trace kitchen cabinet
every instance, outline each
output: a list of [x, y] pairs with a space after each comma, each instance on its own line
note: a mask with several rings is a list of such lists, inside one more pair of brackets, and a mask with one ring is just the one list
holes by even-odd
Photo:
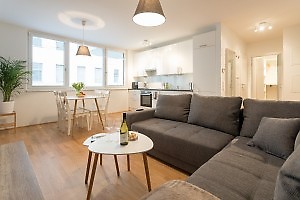
[[135, 71], [134, 75], [137, 76], [156, 75], [180, 74], [187, 73], [193, 73], [193, 40], [187, 40], [182, 42], [146, 51], [137, 53], [133, 57], [133, 62]]
[[160, 53], [162, 56], [162, 66], [163, 68], [158, 70], [158, 74], [160, 75], [173, 74], [177, 74], [192, 73], [193, 71], [193, 51], [192, 40], [189, 40], [170, 45], [160, 48]]
[[220, 73], [221, 73], [219, 69], [216, 65], [216, 56], [215, 35], [215, 31], [205, 33], [194, 37], [193, 46], [193, 76], [194, 92], [204, 95], [218, 95], [218, 78]]
[[140, 106], [140, 92], [142, 91], [138, 90], [129, 90], [128, 93], [129, 93], [128, 98], [128, 104], [129, 110], [135, 110], [139, 108]]

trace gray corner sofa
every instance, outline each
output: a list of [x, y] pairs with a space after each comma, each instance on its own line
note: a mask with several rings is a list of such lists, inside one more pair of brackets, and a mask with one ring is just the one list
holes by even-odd
[[300, 141], [297, 137], [300, 127], [300, 102], [284, 101], [269, 101], [246, 99], [242, 102], [241, 97], [227, 97], [201, 96], [196, 94], [186, 95], [159, 95], [156, 109], [152, 109], [127, 113], [127, 122], [130, 129], [138, 131], [150, 137], [154, 143], [154, 147], [149, 154], [192, 175], [186, 181], [199, 187], [221, 199], [235, 200], [250, 199], [300, 199], [300, 162], [297, 158], [300, 154], [300, 147], [296, 148], [295, 142]]

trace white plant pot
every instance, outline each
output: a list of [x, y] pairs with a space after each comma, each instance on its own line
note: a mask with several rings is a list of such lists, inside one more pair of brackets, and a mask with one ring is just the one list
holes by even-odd
[[10, 102], [0, 102], [0, 114], [12, 113], [14, 110], [14, 103], [16, 102], [12, 101], [8, 101]]

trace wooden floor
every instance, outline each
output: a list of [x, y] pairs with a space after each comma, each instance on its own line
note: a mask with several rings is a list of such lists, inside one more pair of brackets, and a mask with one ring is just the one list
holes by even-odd
[[[101, 127], [96, 120], [91, 131], [87, 131], [87, 128], [83, 128], [75, 127], [72, 136], [68, 136], [64, 133], [58, 131], [57, 123], [51, 123], [26, 127], [17, 128], [17, 134], [14, 133], [13, 129], [0, 131], [0, 144], [8, 143], [22, 140], [25, 144], [36, 175], [43, 194], [46, 200], [69, 199], [77, 199], [81, 200], [86, 198], [88, 186], [84, 184], [85, 173], [88, 151], [82, 144], [87, 137], [96, 133], [103, 132]], [[117, 177], [114, 163], [113, 156], [103, 156], [103, 166], [98, 165], [92, 195], [92, 199], [111, 200], [131, 200], [138, 199], [142, 196], [147, 193], [147, 188], [142, 157], [142, 154], [131, 156], [131, 172], [126, 171], [126, 161], [125, 156], [118, 156], [121, 176]], [[150, 157], [148, 157], [149, 167], [152, 186], [153, 189], [169, 180], [178, 179], [185, 180], [188, 176]], [[106, 127], [104, 132], [111, 132], [116, 131], [121, 122], [121, 113], [115, 113], [108, 116]]]

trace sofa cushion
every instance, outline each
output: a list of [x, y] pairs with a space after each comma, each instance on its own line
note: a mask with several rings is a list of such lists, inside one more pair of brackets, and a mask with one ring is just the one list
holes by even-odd
[[182, 95], [159, 95], [156, 106], [156, 109], [154, 115], [155, 117], [183, 122], [187, 122], [188, 117], [190, 109], [191, 94], [184, 94]]
[[[182, 166], [180, 162], [183, 162], [193, 166], [195, 170], [223, 148], [234, 138], [234, 136], [215, 130], [206, 128], [199, 126], [186, 123], [179, 122], [168, 120], [156, 118], [151, 119], [138, 122], [132, 124], [132, 129], [140, 132], [146, 135], [152, 139], [154, 144], [153, 150], [156, 151], [163, 152], [164, 154], [174, 158], [173, 160], [169, 159], [172, 163], [168, 163], [180, 168]], [[188, 172], [194, 172], [189, 169], [182, 169]], [[152, 155], [152, 151], [148, 152]], [[157, 157], [163, 160], [164, 158]], [[157, 154], [153, 155], [156, 156]]]
[[290, 156], [283, 165], [279, 171], [277, 178], [274, 195], [274, 200], [281, 200], [285, 199], [292, 200], [298, 200], [300, 197], [300, 158], [299, 160], [300, 154], [300, 148], [298, 147]]
[[288, 119], [282, 118], [271, 118], [263, 117], [257, 130], [251, 142], [256, 146], [266, 152], [272, 154], [281, 158], [285, 159], [293, 152], [294, 148], [295, 140], [300, 128], [300, 118], [292, 118]]
[[188, 123], [194, 124], [218, 130], [235, 136], [239, 134], [239, 114], [242, 101], [242, 97], [228, 97], [206, 96], [201, 96], [195, 93], [192, 98], [191, 103], [190, 111], [188, 119]]
[[276, 177], [280, 168], [283, 164], [285, 160], [264, 152], [257, 148], [248, 146], [247, 144], [250, 140], [249, 138], [237, 136], [231, 143], [202, 166], [186, 180], [195, 185], [208, 191], [221, 199], [228, 200], [247, 200], [251, 199], [256, 200], [269, 200], [273, 199], [276, 180]]
[[300, 118], [300, 102], [298, 101], [279, 101], [263, 100], [245, 99], [243, 103], [244, 105], [244, 109], [243, 114], [244, 120], [242, 125], [241, 134], [239, 135], [249, 137], [253, 137], [256, 132], [262, 117], [285, 118]]
[[300, 142], [300, 131], [299, 131], [296, 138], [294, 146], [294, 150], [299, 146]]

